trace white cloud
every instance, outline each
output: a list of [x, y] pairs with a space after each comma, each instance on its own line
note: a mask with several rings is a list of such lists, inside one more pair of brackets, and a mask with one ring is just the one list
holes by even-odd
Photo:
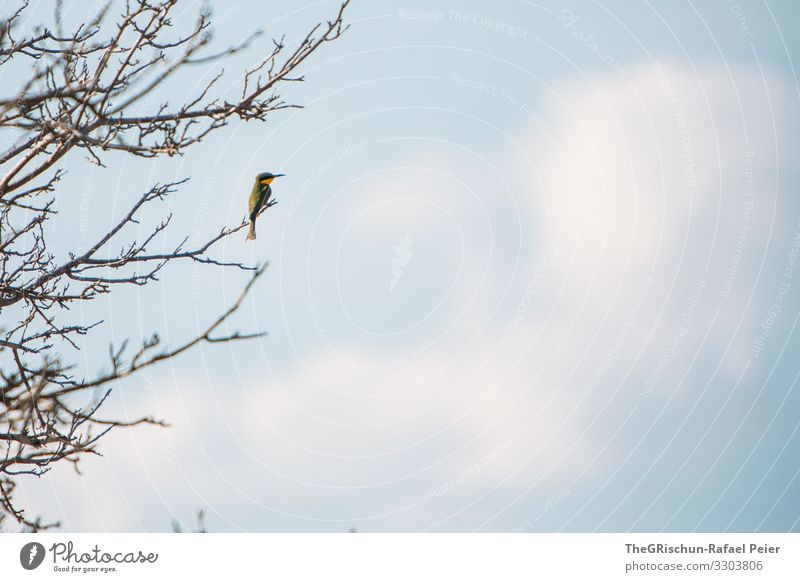
[[[401, 510], [399, 514], [367, 522], [379, 529], [418, 529], [437, 524], [496, 488], [503, 496], [467, 519], [474, 528], [532, 488], [535, 493], [498, 521], [513, 528], [525, 514], [520, 505], [537, 504], [587, 470], [605, 479], [631, 444], [608, 440], [638, 401], [642, 387], [669, 350], [682, 317], [692, 319], [673, 354], [656, 375], [651, 397], [666, 400], [700, 348], [714, 308], [756, 325], [760, 310], [741, 312], [755, 282], [748, 279], [760, 266], [768, 237], [785, 238], [785, 222], [773, 215], [775, 147], [769, 107], [778, 113], [785, 98], [780, 81], [770, 76], [768, 93], [754, 72], [734, 70], [734, 85], [723, 70], [665, 65], [660, 69], [643, 68], [625, 79], [609, 78], [588, 89], [576, 85], [563, 90], [549, 122], [561, 148], [543, 139], [527, 142], [538, 180], [524, 167], [508, 170], [521, 193], [533, 192], [528, 215], [518, 216], [534, 238], [542, 227], [541, 249], [523, 258], [523, 268], [510, 273], [510, 258], [489, 253], [486, 241], [516, 225], [489, 215], [453, 181], [421, 171], [372, 178], [363, 188], [372, 196], [361, 218], [342, 213], [328, 229], [367, 241], [386, 238], [388, 249], [410, 231], [415, 238], [414, 253], [436, 253], [437, 233], [449, 239], [461, 226], [469, 260], [454, 293], [443, 307], [458, 333], [436, 334], [409, 348], [407, 358], [379, 349], [368, 335], [302, 354], [294, 367], [274, 379], [261, 370], [243, 392], [232, 391], [221, 401], [182, 383], [162, 398], [165, 416], [178, 421], [168, 432], [182, 458], [171, 464], [153, 460], [149, 450], [163, 450], [164, 431], [137, 430], [135, 439], [114, 436], [106, 441], [114, 474], [90, 475], [97, 504], [110, 508], [116, 495], [130, 496], [129, 488], [155, 487], [165, 506], [199, 501], [229, 510], [230, 528], [247, 527], [247, 513], [268, 507], [280, 513], [306, 516], [305, 526], [314, 530], [313, 518], [353, 519]], [[743, 216], [745, 156], [752, 150], [758, 163], [753, 175], [756, 210], [750, 220], [746, 256], [727, 300], [720, 299]], [[425, 203], [406, 200], [410, 192], [449, 211], [422, 212]], [[441, 174], [459, 175], [458, 159], [446, 159]], [[424, 287], [426, 281], [412, 274], [413, 260], [402, 282]], [[723, 347], [731, 337], [716, 331], [709, 341]], [[490, 230], [474, 237], [475, 228], [488, 218]], [[512, 280], [514, 293], [500, 298], [506, 280]], [[548, 248], [558, 257], [539, 265]], [[695, 306], [692, 299], [699, 282], [705, 282]]]

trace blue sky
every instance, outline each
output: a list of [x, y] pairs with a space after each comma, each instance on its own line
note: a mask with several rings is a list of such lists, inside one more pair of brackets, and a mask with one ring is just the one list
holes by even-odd
[[[306, 108], [277, 113], [267, 122], [227, 127], [179, 159], [147, 161], [115, 157], [104, 171], [69, 159], [55, 235], [65, 248], [81, 247], [119, 215], [130, 201], [157, 180], [191, 177], [169, 207], [177, 221], [172, 238], [203, 237], [242, 220], [252, 176], [267, 169], [288, 174], [273, 187], [279, 204], [260, 219], [258, 241], [228, 240], [218, 255], [271, 264], [234, 325], [270, 334], [249, 344], [205, 347], [117, 386], [105, 412], [127, 416], [156, 413], [173, 427], [117, 430], [103, 442], [103, 457], [84, 461], [82, 477], [63, 466], [23, 486], [21, 499], [62, 521], [65, 531], [165, 531], [173, 518], [189, 525], [201, 507], [212, 531], [528, 531], [783, 531], [800, 529], [800, 408], [798, 316], [800, 312], [800, 171], [794, 162], [800, 133], [800, 92], [795, 65], [800, 49], [789, 24], [799, 17], [797, 2], [508, 2], [394, 3], [353, 1], [347, 34], [308, 60], [305, 83], [290, 86], [285, 95]], [[108, 339], [144, 337], [155, 329], [175, 344], [202, 327], [240, 291], [244, 276], [184, 266], [164, 272], [159, 285], [121, 293], [79, 315], [106, 321], [77, 358], [90, 370], [102, 365]], [[255, 27], [291, 39], [335, 10], [335, 2], [282, 5], [241, 1], [216, 7], [216, 41], [224, 47]], [[153, 98], [178, 101], [194, 94], [208, 78], [194, 70]], [[260, 54], [257, 46], [226, 64], [228, 91]], [[84, 7], [72, 7], [68, 18], [85, 19]], [[198, 7], [186, 3], [186, 27]]]

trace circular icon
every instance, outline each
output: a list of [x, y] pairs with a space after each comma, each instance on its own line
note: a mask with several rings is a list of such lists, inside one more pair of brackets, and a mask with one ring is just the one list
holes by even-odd
[[33, 570], [40, 566], [44, 559], [45, 555], [45, 549], [43, 545], [37, 542], [30, 542], [23, 546], [20, 552], [20, 562], [23, 568], [27, 570]]

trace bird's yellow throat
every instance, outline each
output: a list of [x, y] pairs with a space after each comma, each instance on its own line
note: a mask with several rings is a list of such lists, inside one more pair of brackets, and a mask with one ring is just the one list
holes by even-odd
[[262, 180], [261, 183], [265, 185], [269, 185], [274, 179], [275, 178], [267, 178], [269, 179]]

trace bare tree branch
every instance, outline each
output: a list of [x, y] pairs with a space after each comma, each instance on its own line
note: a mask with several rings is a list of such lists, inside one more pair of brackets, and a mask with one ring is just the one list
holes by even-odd
[[[190, 27], [175, 31], [177, 0], [133, 0], [118, 5], [111, 1], [90, 20], [66, 31], [59, 1], [54, 6], [53, 25], [23, 30], [23, 23], [32, 20], [26, 0], [0, 20], [0, 65], [29, 71], [16, 86], [0, 86], [0, 128], [15, 138], [0, 148], [0, 448], [0, 529], [6, 522], [34, 531], [58, 525], [30, 517], [13, 499], [20, 478], [44, 475], [56, 462], [70, 462], [76, 470], [82, 456], [99, 454], [98, 442], [110, 429], [145, 424], [166, 426], [165, 421], [149, 416], [133, 419], [102, 419], [98, 414], [114, 383], [199, 346], [261, 337], [261, 332], [228, 331], [231, 320], [265, 268], [215, 256], [219, 243], [248, 225], [220, 225], [216, 235], [194, 245], [187, 238], [164, 251], [163, 241], [177, 219], [163, 211], [155, 222], [146, 222], [156, 208], [177, 194], [187, 179], [161, 184], [135, 184], [137, 195], [112, 226], [84, 251], [56, 250], [49, 240], [55, 224], [62, 229], [75, 228], [58, 216], [56, 198], [74, 196], [64, 186], [65, 169], [72, 164], [93, 164], [102, 169], [115, 156], [153, 157], [183, 155], [192, 146], [233, 121], [265, 121], [271, 113], [299, 105], [282, 100], [280, 92], [285, 83], [303, 81], [299, 66], [323, 44], [337, 39], [346, 28], [342, 16], [350, 0], [343, 0], [333, 19], [316, 25], [296, 43], [281, 38], [260, 46], [261, 30], [223, 50], [212, 49], [211, 13], [202, 9]], [[175, 262], [190, 262], [210, 268], [229, 268], [251, 274], [238, 299], [196, 335], [173, 346], [163, 345], [157, 332], [139, 341], [124, 340], [119, 347], [110, 346], [108, 369], [82, 374], [68, 356], [80, 348], [79, 337], [98, 331], [103, 322], [86, 323], [75, 318], [70, 307], [99, 299], [125, 286], [144, 286], [157, 282], [161, 273]], [[209, 67], [204, 86], [183, 102], [153, 101], [166, 81], [198, 67]], [[234, 100], [220, 92], [226, 73], [216, 66], [231, 55], [259, 50], [255, 66], [236, 73]], [[80, 395], [84, 407], [76, 407], [75, 398]]]

